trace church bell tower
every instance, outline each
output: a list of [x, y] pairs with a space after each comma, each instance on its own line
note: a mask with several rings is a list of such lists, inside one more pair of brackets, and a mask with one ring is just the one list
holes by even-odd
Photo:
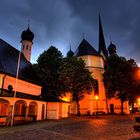
[[31, 57], [31, 53], [32, 47], [34, 36], [33, 32], [30, 30], [29, 25], [28, 26], [27, 30], [23, 31], [21, 35], [21, 40], [22, 50], [21, 50], [27, 60], [30, 62]]

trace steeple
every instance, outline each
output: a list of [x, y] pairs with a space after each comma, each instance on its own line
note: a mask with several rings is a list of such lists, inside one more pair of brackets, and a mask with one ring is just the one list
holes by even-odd
[[108, 56], [107, 49], [106, 48], [104, 36], [102, 26], [100, 15], [99, 13], [99, 53], [106, 59]]
[[31, 51], [33, 42], [34, 36], [33, 32], [30, 30], [30, 27], [28, 23], [28, 28], [24, 31], [22, 32], [21, 37], [22, 52], [27, 60], [30, 61], [31, 55]]
[[67, 54], [67, 57], [71, 57], [75, 54], [74, 53], [71, 49], [71, 43], [70, 45], [70, 49]]

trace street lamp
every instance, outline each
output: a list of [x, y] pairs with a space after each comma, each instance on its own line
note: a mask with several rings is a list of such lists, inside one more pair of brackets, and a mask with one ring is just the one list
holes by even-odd
[[98, 109], [98, 99], [99, 99], [98, 95], [95, 95], [96, 105], [96, 117], [97, 119]]
[[138, 98], [138, 103], [140, 103], [140, 98]]

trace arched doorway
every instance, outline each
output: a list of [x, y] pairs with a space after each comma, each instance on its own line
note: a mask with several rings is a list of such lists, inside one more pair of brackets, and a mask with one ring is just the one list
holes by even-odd
[[7, 116], [9, 114], [10, 110], [10, 104], [7, 100], [3, 99], [0, 99], [0, 116]]
[[28, 115], [28, 116], [33, 118], [31, 119], [34, 121], [36, 121], [37, 117], [37, 114], [38, 106], [36, 102], [32, 102], [29, 104]]
[[37, 115], [37, 113], [38, 107], [36, 102], [31, 102], [29, 105], [28, 115]]
[[15, 106], [14, 115], [17, 116], [24, 116], [25, 118], [26, 112], [26, 102], [22, 100], [18, 100], [20, 101], [16, 101]]
[[114, 114], [114, 104], [110, 104], [110, 113], [113, 114]]

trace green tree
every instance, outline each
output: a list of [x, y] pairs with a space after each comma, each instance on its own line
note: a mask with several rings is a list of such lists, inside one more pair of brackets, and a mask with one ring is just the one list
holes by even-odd
[[127, 61], [127, 65], [126, 69], [128, 70], [127, 73], [128, 77], [127, 77], [129, 81], [129, 83], [126, 93], [127, 91], [127, 95], [129, 102], [129, 103], [132, 107], [132, 113], [134, 110], [134, 103], [139, 95], [140, 95], [140, 81], [139, 68], [135, 61], [136, 60], [130, 59]]
[[136, 82], [134, 79], [134, 74], [136, 69], [136, 65], [134, 60], [130, 59], [131, 60], [127, 60], [123, 57], [119, 57], [118, 55], [112, 55], [108, 58], [107, 63], [107, 67], [104, 74], [104, 81], [106, 89], [107, 95], [109, 97], [116, 97], [120, 99], [121, 103], [121, 114], [124, 114], [123, 107], [123, 102], [133, 97], [134, 98], [136, 94], [136, 91], [135, 93], [133, 92], [132, 91], [133, 88], [136, 88], [137, 83]]
[[62, 90], [63, 90], [60, 82], [59, 79], [59, 67], [61, 66], [63, 57], [61, 52], [53, 46], [51, 46], [48, 50], [43, 52], [39, 57], [37, 60], [37, 64], [34, 65], [34, 67], [39, 77], [42, 82], [42, 96], [45, 97], [48, 95], [56, 96], [58, 96], [56, 97], [61, 96], [62, 92], [63, 94]]
[[77, 115], [80, 115], [80, 106], [79, 101], [84, 98], [85, 94], [90, 94], [93, 89], [95, 85], [95, 82], [91, 75], [91, 74], [87, 68], [86, 70], [85, 64], [83, 60], [73, 56], [73, 57], [64, 58], [62, 66], [60, 68], [60, 81], [65, 81], [64, 84], [66, 90], [72, 93], [72, 101], [75, 101], [77, 105]]

